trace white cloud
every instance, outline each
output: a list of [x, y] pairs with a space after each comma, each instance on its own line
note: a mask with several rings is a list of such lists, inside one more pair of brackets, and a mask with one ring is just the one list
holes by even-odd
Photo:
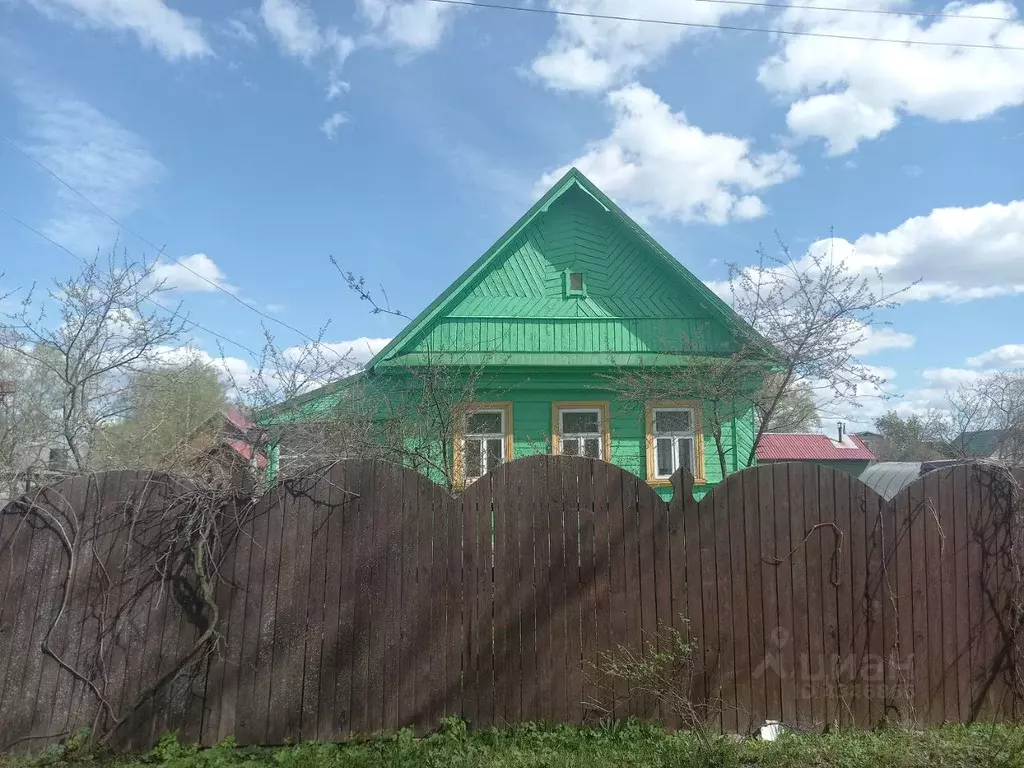
[[[767, 210], [760, 198], [753, 193], [790, 179], [800, 172], [795, 160], [786, 152], [754, 154], [749, 140], [723, 134], [710, 134], [688, 123], [683, 112], [675, 112], [651, 90], [636, 83], [608, 94], [607, 98], [614, 114], [614, 124], [610, 135], [589, 145], [583, 154], [572, 163], [607, 193], [642, 215], [687, 221], [698, 220], [717, 224], [760, 216]], [[539, 183], [539, 188], [546, 188], [567, 170], [567, 166], [546, 174]]]
[[238, 17], [227, 19], [221, 27], [225, 34], [237, 40], [250, 45], [254, 45], [258, 42], [258, 38], [245, 21]]
[[978, 355], [967, 359], [966, 364], [973, 368], [1013, 368], [1024, 367], [1024, 344], [1007, 344], [986, 351]]
[[354, 48], [353, 38], [341, 34], [335, 27], [321, 28], [312, 10], [297, 0], [263, 0], [260, 14], [266, 28], [284, 52], [301, 60], [308, 64], [321, 53], [330, 57], [334, 66], [340, 67]]
[[165, 289], [183, 292], [211, 292], [220, 288], [234, 293], [237, 289], [226, 281], [226, 276], [211, 258], [202, 252], [182, 258], [178, 262], [159, 260], [153, 266], [152, 275], [153, 281], [162, 282]]
[[[787, 119], [790, 130], [800, 138], [823, 138], [829, 154], [838, 155], [853, 150], [861, 141], [873, 139], [894, 128], [904, 116], [918, 116], [940, 121], [972, 121], [987, 117], [999, 109], [1024, 103], [1024, 51], [913, 45], [791, 36], [786, 38], [779, 52], [762, 63], [758, 78], [765, 87], [792, 100]], [[952, 2], [943, 9], [945, 14], [993, 16], [1000, 20], [955, 18], [931, 19], [909, 16], [828, 12], [792, 5], [776, 20], [779, 27], [810, 32], [932, 42], [949, 42], [1024, 47], [1024, 25], [1018, 21], [1014, 5], [998, 1], [972, 4]], [[897, 0], [875, 0], [862, 7], [899, 10], [903, 4]]]
[[313, 65], [315, 61], [326, 60], [328, 71], [327, 100], [331, 100], [340, 94], [341, 81], [339, 74], [342, 66], [356, 47], [355, 39], [341, 33], [333, 26], [321, 27], [312, 9], [299, 0], [262, 0], [260, 16], [267, 30], [284, 53], [300, 60], [307, 65]]
[[421, 53], [436, 48], [442, 39], [452, 17], [458, 9], [454, 6], [428, 2], [424, 0], [359, 0], [359, 8], [373, 30], [373, 42], [389, 46], [410, 53]]
[[335, 112], [324, 121], [320, 128], [327, 138], [333, 140], [336, 136], [338, 131], [341, 126], [350, 122], [348, 116], [342, 112]]
[[[595, 91], [613, 87], [629, 80], [638, 72], [663, 58], [670, 48], [684, 39], [708, 31], [686, 27], [578, 17], [558, 17], [558, 31], [543, 54], [532, 62], [532, 71], [548, 85], [557, 89]], [[750, 12], [749, 8], [712, 3], [671, 0], [635, 0], [625, 5], [619, 0], [550, 0], [550, 7], [555, 10], [586, 14], [623, 15], [702, 24], [716, 24], [728, 17]]]
[[895, 331], [888, 327], [875, 328], [867, 326], [856, 331], [855, 335], [860, 337], [860, 341], [854, 345], [853, 352], [856, 356], [866, 356], [887, 349], [903, 349], [912, 347], [917, 340], [912, 334]]
[[[121, 219], [138, 209], [148, 190], [164, 176], [165, 169], [152, 153], [143, 139], [85, 102], [32, 82], [19, 81], [14, 88], [26, 110], [28, 152], [109, 215]], [[117, 226], [61, 183], [46, 177], [52, 184], [57, 202], [56, 210], [43, 228], [45, 234], [68, 248], [86, 253], [108, 247], [117, 235]]]
[[[365, 364], [392, 340], [388, 338], [380, 338], [361, 337], [352, 340], [333, 342], [323, 342], [319, 346], [327, 359], [334, 359], [347, 362], [360, 367]], [[287, 359], [296, 360], [309, 345], [300, 345], [285, 350], [284, 354]]]
[[954, 389], [960, 385], [977, 383], [985, 374], [975, 370], [947, 367], [937, 369], [929, 369], [922, 372], [922, 378], [933, 387], [940, 387], [944, 390], [949, 389]]
[[822, 240], [812, 244], [811, 251], [833, 250], [835, 259], [845, 259], [853, 269], [869, 273], [878, 268], [890, 289], [924, 278], [900, 298], [920, 301], [934, 299], [958, 302], [995, 296], [1024, 293], [1024, 200], [1005, 204], [991, 203], [971, 208], [939, 208], [924, 216], [913, 217], [889, 232], [861, 236], [852, 242], [839, 238]]
[[336, 74], [332, 74], [329, 80], [326, 95], [326, 100], [331, 101], [349, 92], [350, 88], [349, 83], [340, 79]]
[[173, 61], [212, 54], [212, 49], [203, 34], [200, 20], [168, 7], [162, 0], [28, 0], [31, 4], [49, 17], [92, 28], [132, 31], [144, 46], [153, 48], [167, 59]]

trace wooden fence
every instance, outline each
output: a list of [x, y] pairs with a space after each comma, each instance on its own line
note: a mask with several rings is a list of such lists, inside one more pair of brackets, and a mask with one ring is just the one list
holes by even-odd
[[574, 723], [632, 715], [676, 722], [658, 701], [604, 680], [594, 667], [604, 650], [639, 646], [663, 624], [688, 632], [700, 651], [692, 695], [724, 732], [748, 732], [769, 718], [808, 728], [831, 724], [869, 726], [889, 717], [928, 723], [1007, 719], [1018, 713], [1019, 564], [1014, 554], [1019, 498], [1008, 474], [980, 465], [933, 471], [888, 502], [847, 474], [809, 464], [779, 464], [743, 470], [696, 504], [685, 477], [676, 476], [674, 501], [666, 505], [641, 479], [602, 461], [538, 455], [501, 466], [455, 499], [414, 471], [382, 462], [342, 461], [325, 474], [274, 489], [245, 517], [219, 565], [217, 649], [148, 697], [144, 692], [173, 670], [212, 622], [199, 608], [185, 566], [168, 572], [168, 548], [188, 514], [171, 479], [125, 472], [74, 478], [0, 514], [0, 748], [37, 749], [82, 726], [107, 731], [117, 721], [116, 743], [143, 748], [169, 728], [209, 745], [233, 734], [241, 744], [277, 744], [289, 739], [332, 739], [406, 726], [427, 730], [446, 715], [459, 715], [476, 727], [540, 719]]

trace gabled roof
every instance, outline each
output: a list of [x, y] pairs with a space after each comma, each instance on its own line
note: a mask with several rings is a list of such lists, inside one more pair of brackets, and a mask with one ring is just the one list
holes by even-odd
[[634, 236], [690, 290], [710, 316], [721, 322], [734, 337], [741, 337], [763, 349], [766, 357], [775, 358], [775, 354], [764, 339], [746, 323], [716, 294], [681, 264], [576, 168], [572, 168], [557, 182], [504, 234], [491, 247], [403, 329], [397, 336], [368, 362], [365, 370], [372, 371], [374, 367], [397, 356], [412, 339], [453, 306], [463, 289], [500, 257], [506, 247], [558, 200], [571, 190], [578, 189], [588, 195]]
[[842, 443], [838, 442], [823, 434], [799, 433], [764, 433], [757, 447], [756, 454], [758, 461], [801, 461], [810, 460], [843, 461], [876, 461], [877, 457], [871, 452], [857, 435], [846, 435]]

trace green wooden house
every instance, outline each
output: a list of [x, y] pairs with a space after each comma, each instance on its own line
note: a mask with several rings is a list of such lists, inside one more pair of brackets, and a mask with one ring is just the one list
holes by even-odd
[[[437, 450], [450, 452], [457, 489], [501, 462], [540, 452], [578, 454], [615, 463], [645, 479], [665, 497], [671, 496], [670, 478], [682, 465], [694, 475], [696, 497], [723, 478], [713, 436], [705, 434], [703, 406], [686, 390], [656, 402], [628, 402], [609, 385], [609, 378], [631, 368], [685, 365], [698, 356], [730, 355], [742, 341], [761, 339], [721, 299], [677, 261], [579, 171], [573, 168], [451, 285], [368, 363], [362, 374], [290, 403], [288, 418], [313, 418], [332, 399], [417, 388], [423, 367], [474, 377], [472, 402], [461, 403], [452, 417], [453, 432]], [[754, 408], [740, 406], [722, 431], [730, 473], [744, 467], [755, 435]]]

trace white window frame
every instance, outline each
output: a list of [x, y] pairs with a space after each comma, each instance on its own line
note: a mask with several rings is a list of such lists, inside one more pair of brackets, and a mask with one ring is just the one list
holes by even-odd
[[[692, 476], [699, 477], [696, 466], [698, 458], [698, 444], [696, 412], [694, 408], [681, 406], [657, 406], [651, 408], [652, 456], [653, 464], [651, 476], [657, 480], [668, 480], [680, 467], [681, 461], [678, 440], [683, 439], [690, 439], [690, 464], [688, 468]], [[675, 411], [685, 411], [689, 413], [690, 425], [690, 430], [657, 431], [657, 417], [659, 412], [673, 412]], [[672, 455], [672, 471], [666, 475], [658, 472], [658, 439], [671, 439]]]
[[[598, 454], [597, 459], [606, 460], [604, 441], [605, 428], [603, 410], [599, 407], [558, 407], [559, 455], [566, 455], [564, 448], [566, 440], [580, 440], [580, 451], [575, 455], [586, 458], [594, 458], [585, 456], [583, 452], [583, 441], [589, 439], [596, 439], [598, 443]], [[575, 433], [564, 433], [564, 425], [563, 416], [568, 413], [592, 413], [597, 415], [597, 432]]]
[[[466, 483], [473, 483], [487, 472], [489, 450], [487, 445], [488, 441], [499, 440], [501, 454], [499, 464], [508, 460], [506, 453], [506, 442], [508, 434], [508, 419], [505, 407], [495, 407], [489, 408], [483, 407], [468, 410], [463, 413], [464, 425], [464, 430], [459, 442], [461, 455], [460, 454], [461, 480]], [[469, 421], [470, 417], [479, 414], [499, 414], [501, 421], [501, 433], [468, 433]], [[480, 466], [476, 468], [484, 470], [478, 474], [469, 474], [466, 450], [467, 441], [476, 441], [480, 443]]]

